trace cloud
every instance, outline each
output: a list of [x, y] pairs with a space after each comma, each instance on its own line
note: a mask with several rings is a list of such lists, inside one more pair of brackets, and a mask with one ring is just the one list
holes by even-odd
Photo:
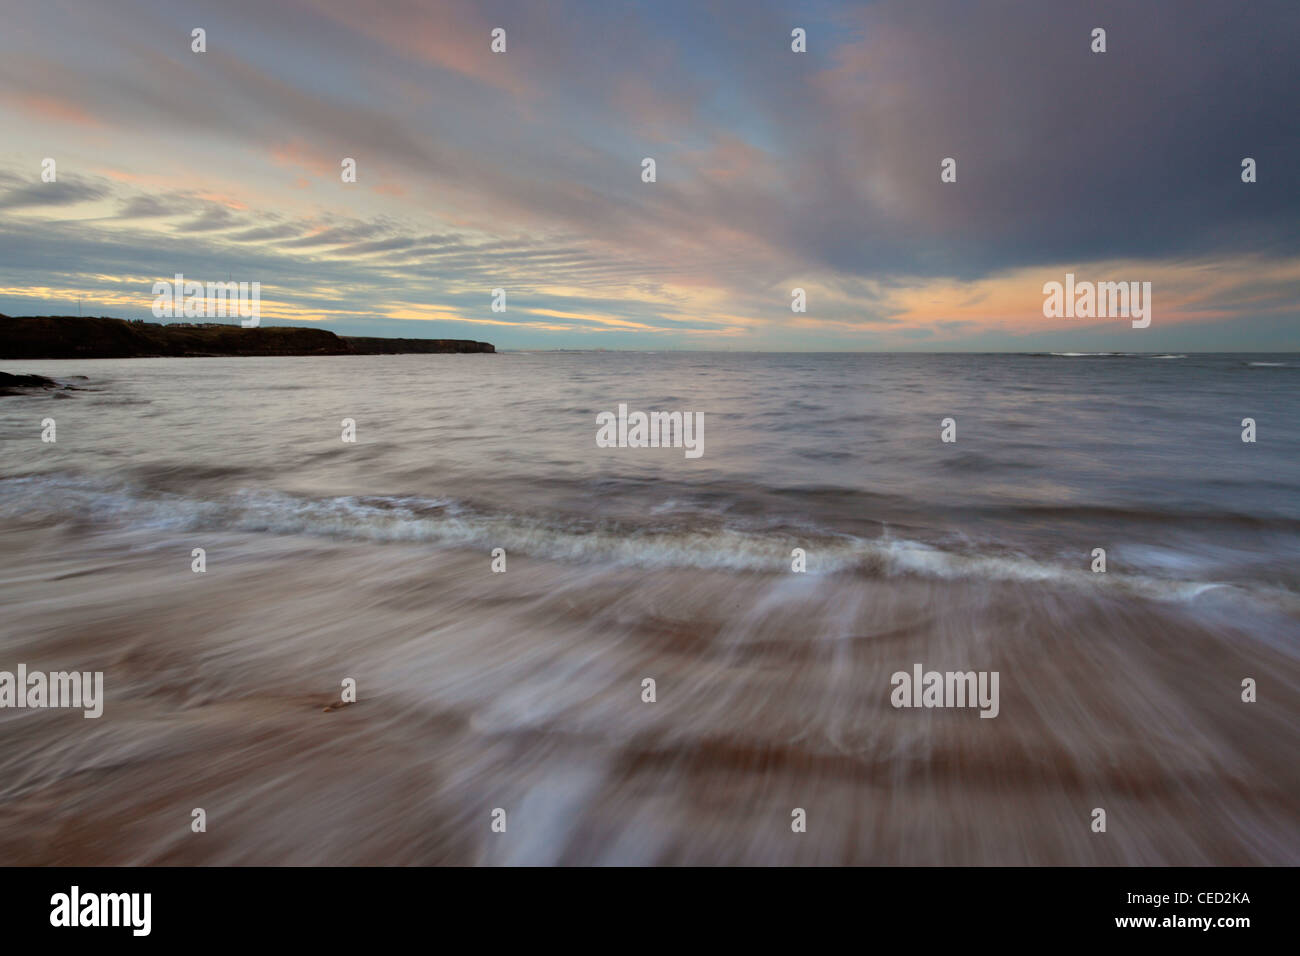
[[[1289, 171], [1300, 145], [1293, 107], [1300, 71], [1290, 38], [1300, 33], [1300, 7], [1289, 0], [1257, 0], [1246, 15], [1205, 0], [1072, 5], [1003, 0], [804, 5], [770, 2], [545, 3], [395, 0], [378, 8], [339, 0], [298, 0], [291, 8], [237, 0], [209, 10], [209, 53], [189, 52], [190, 12], [172, 7], [124, 20], [94, 3], [71, 3], [82, 31], [69, 36], [66, 15], [37, 4], [13, 12], [14, 29], [0, 38], [0, 88], [41, 90], [41, 100], [0, 97], [0, 117], [24, 149], [59, 156], [59, 183], [39, 184], [29, 156], [0, 169], [0, 241], [39, 288], [91, 286], [94, 275], [229, 271], [276, 286], [285, 306], [353, 316], [455, 315], [481, 322], [485, 294], [499, 285], [532, 311], [509, 320], [579, 334], [598, 326], [658, 335], [753, 335], [758, 343], [876, 344], [906, 329], [944, 343], [1041, 329], [1040, 273], [1112, 266], [1160, 281], [1171, 322], [1239, 318], [1268, 328], [1280, 346], [1297, 342], [1271, 320], [1287, 307], [1300, 254], [1300, 191]], [[791, 53], [788, 34], [794, 22], [808, 29], [809, 53]], [[809, 313], [790, 313], [789, 289], [809, 291]], [[1089, 52], [1091, 28], [1107, 27], [1108, 53]], [[1259, 161], [1259, 182], [1240, 182], [1241, 157]], [[508, 53], [490, 53], [492, 27], [508, 30]], [[956, 158], [958, 182], [940, 183], [939, 161]], [[357, 159], [358, 182], [340, 182], [342, 157]], [[640, 181], [642, 157], [657, 159], [658, 182]], [[17, 240], [49, 209], [31, 245]], [[56, 220], [68, 212], [85, 213], [74, 227]]]
[[12, 186], [0, 196], [0, 209], [11, 209], [67, 206], [103, 198], [108, 193], [104, 187], [81, 178], [61, 175], [55, 182], [46, 183], [39, 180], [25, 184]]

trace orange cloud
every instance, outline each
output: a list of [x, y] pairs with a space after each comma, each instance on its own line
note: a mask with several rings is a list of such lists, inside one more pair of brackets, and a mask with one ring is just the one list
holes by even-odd
[[500, 55], [490, 51], [491, 30], [503, 24], [487, 21], [474, 3], [451, 0], [389, 0], [383, 4], [359, 4], [349, 0], [308, 0], [317, 12], [355, 32], [367, 36], [412, 59], [453, 72], [521, 97], [531, 97], [537, 94], [537, 86], [517, 69], [520, 53]]
[[49, 94], [24, 93], [6, 95], [0, 92], [0, 98], [21, 111], [40, 119], [54, 120], [86, 126], [103, 127], [104, 123], [84, 110], [80, 105], [70, 100]]

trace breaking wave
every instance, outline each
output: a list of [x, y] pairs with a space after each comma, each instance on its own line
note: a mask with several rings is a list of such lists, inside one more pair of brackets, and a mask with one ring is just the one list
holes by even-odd
[[[878, 537], [868, 538], [822, 530], [778, 531], [667, 520], [653, 513], [641, 524], [563, 516], [481, 511], [464, 502], [448, 498], [365, 495], [315, 497], [262, 489], [244, 489], [223, 497], [198, 498], [167, 492], [145, 491], [127, 484], [61, 474], [0, 479], [0, 517], [46, 524], [81, 521], [168, 532], [207, 531], [319, 536], [343, 540], [485, 549], [503, 547], [509, 553], [562, 562], [651, 569], [691, 569], [762, 573], [789, 573], [794, 548], [806, 550], [808, 574], [850, 573], [874, 577], [911, 576], [936, 579], [1058, 584], [1083, 588], [1116, 588], [1158, 600], [1189, 600], [1209, 591], [1261, 591], [1243, 583], [1127, 573], [1117, 570], [1095, 575], [1084, 561], [1073, 565], [993, 545], [937, 543], [896, 536], [888, 528]], [[1276, 595], [1288, 603], [1300, 598], [1284, 590]]]

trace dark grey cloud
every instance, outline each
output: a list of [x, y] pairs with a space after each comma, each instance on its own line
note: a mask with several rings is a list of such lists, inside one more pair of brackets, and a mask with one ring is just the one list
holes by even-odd
[[194, 218], [176, 226], [176, 230], [183, 233], [217, 231], [229, 229], [248, 224], [247, 218], [237, 214], [227, 207], [217, 203], [205, 203], [202, 211]]
[[175, 204], [160, 196], [143, 195], [134, 197], [123, 202], [118, 211], [117, 216], [124, 219], [143, 218], [158, 218], [172, 216], [182, 212], [188, 212], [188, 209], [177, 209]]
[[226, 236], [230, 241], [239, 242], [260, 242], [269, 240], [284, 239], [297, 236], [303, 231], [301, 226], [289, 223], [283, 223], [274, 225], [260, 226]]
[[39, 181], [10, 186], [0, 197], [0, 209], [11, 209], [66, 206], [99, 199], [108, 194], [104, 186], [86, 179], [68, 175], [49, 183]]

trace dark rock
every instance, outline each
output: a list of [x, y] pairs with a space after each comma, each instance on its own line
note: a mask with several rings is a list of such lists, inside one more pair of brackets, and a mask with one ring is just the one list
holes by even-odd
[[59, 383], [43, 376], [35, 375], [17, 375], [0, 372], [0, 388], [31, 388], [35, 387], [50, 388], [59, 387]]

